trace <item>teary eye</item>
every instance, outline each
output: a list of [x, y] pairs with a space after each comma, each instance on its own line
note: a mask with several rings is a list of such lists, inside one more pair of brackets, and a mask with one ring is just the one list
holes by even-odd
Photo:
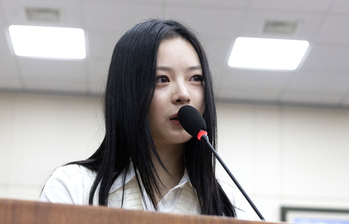
[[165, 83], [170, 81], [168, 77], [166, 76], [157, 76], [156, 81], [156, 83]]
[[203, 76], [201, 75], [194, 75], [194, 76], [190, 78], [190, 81], [198, 82], [202, 82], [203, 80]]

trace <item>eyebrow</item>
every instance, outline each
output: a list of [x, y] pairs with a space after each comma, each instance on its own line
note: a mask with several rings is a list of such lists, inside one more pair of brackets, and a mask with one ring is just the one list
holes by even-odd
[[187, 69], [191, 71], [194, 70], [202, 70], [202, 67], [200, 66], [192, 66]]
[[[188, 70], [189, 71], [202, 70], [202, 68], [199, 64], [199, 66], [192, 66], [188, 67], [187, 71]], [[157, 70], [169, 71], [173, 70], [169, 67], [165, 66], [157, 66]]]

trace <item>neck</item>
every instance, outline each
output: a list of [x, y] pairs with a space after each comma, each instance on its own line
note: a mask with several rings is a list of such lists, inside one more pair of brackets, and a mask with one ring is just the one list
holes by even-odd
[[156, 149], [159, 156], [161, 160], [168, 172], [166, 172], [156, 159], [153, 160], [154, 164], [159, 177], [163, 184], [163, 187], [160, 183], [160, 189], [162, 197], [171, 189], [177, 185], [183, 176], [185, 167], [184, 162], [184, 152], [185, 144], [181, 144], [179, 145], [156, 145]]

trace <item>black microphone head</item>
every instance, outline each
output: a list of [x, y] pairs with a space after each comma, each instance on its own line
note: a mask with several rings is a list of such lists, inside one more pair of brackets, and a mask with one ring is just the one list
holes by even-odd
[[197, 137], [198, 133], [203, 130], [206, 130], [206, 125], [205, 121], [202, 116], [194, 107], [188, 105], [184, 105], [186, 106], [181, 107], [178, 112], [178, 119], [183, 128], [191, 135], [195, 137]]

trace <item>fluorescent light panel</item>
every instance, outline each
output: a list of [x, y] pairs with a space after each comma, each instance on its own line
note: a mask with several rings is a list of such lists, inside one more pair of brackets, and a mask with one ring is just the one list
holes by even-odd
[[273, 39], [238, 37], [235, 42], [230, 56], [227, 64], [231, 67], [243, 68], [258, 69], [292, 70], [295, 70], [298, 66], [307, 50], [309, 43], [309, 41], [299, 40]]
[[12, 25], [9, 27], [9, 31], [15, 54], [19, 56], [46, 58], [75, 59], [83, 59], [86, 57], [85, 40], [85, 35], [83, 30], [78, 28], [47, 27], [35, 26], [28, 26]]

